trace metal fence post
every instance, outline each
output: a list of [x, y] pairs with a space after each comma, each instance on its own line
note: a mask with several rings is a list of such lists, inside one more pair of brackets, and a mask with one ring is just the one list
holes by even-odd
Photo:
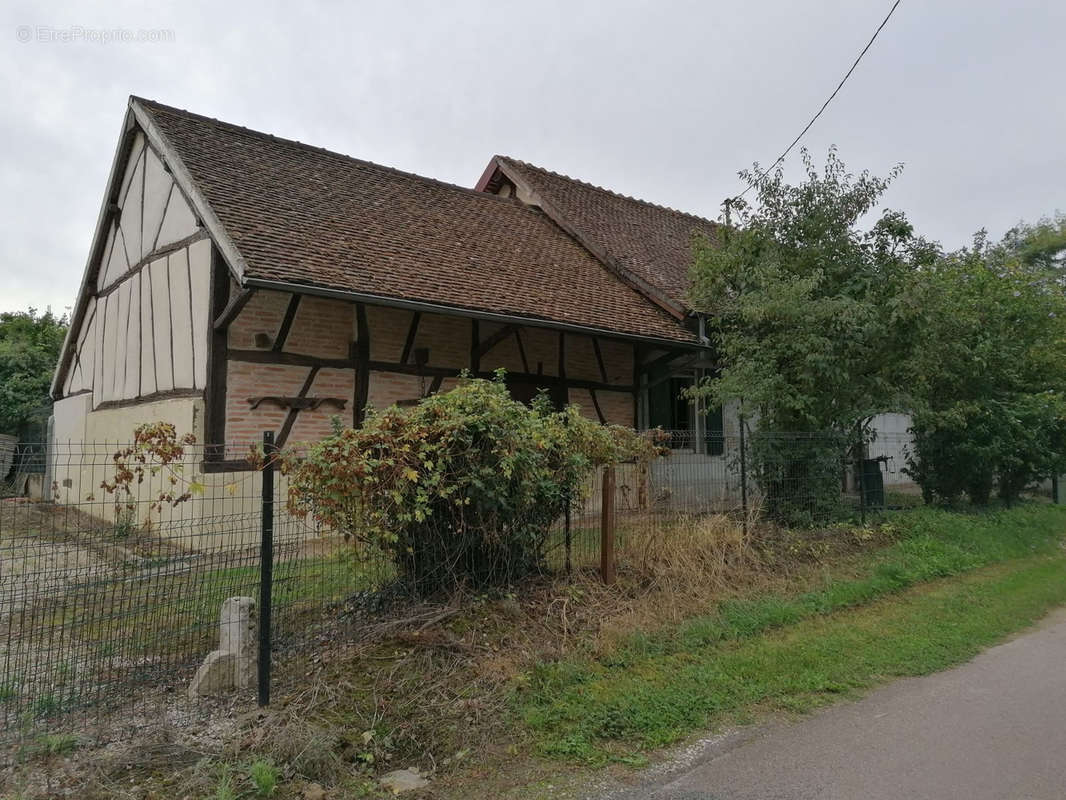
[[611, 584], [615, 581], [615, 476], [614, 466], [605, 466], [603, 474], [601, 508], [601, 573], [604, 583]]
[[258, 706], [269, 705], [270, 697], [271, 663], [271, 626], [273, 547], [274, 501], [274, 465], [273, 460], [275, 449], [273, 431], [266, 431], [263, 435], [263, 446], [265, 462], [262, 471], [262, 504], [260, 570], [258, 679]]
[[572, 549], [571, 514], [571, 500], [569, 492], [566, 493], [566, 503], [564, 515], [564, 535], [565, 557], [565, 573], [570, 576], [572, 569], [571, 553]]
[[742, 529], [745, 536], [748, 532], [747, 483], [745, 427], [745, 420], [742, 414], [739, 417], [739, 436], [740, 458], [741, 488], [742, 514]]
[[857, 430], [858, 438], [855, 447], [856, 458], [858, 466], [858, 482], [860, 506], [860, 521], [861, 525], [865, 525], [866, 519], [866, 510], [865, 461], [865, 455], [862, 437], [862, 427], [861, 422], [857, 424]]

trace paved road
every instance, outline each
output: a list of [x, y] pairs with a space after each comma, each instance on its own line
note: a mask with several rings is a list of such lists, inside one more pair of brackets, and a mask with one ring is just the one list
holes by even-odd
[[1066, 800], [1066, 611], [1056, 611], [1030, 632], [989, 650], [963, 666], [927, 677], [902, 680], [873, 692], [860, 701], [834, 707], [797, 722], [735, 732], [705, 745], [688, 765], [653, 782], [610, 795], [613, 800], [951, 800]]

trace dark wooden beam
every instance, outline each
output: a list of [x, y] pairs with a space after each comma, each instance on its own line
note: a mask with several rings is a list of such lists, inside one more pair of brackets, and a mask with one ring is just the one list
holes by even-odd
[[354, 349], [355, 363], [355, 394], [353, 406], [353, 422], [356, 428], [363, 424], [369, 392], [370, 367], [370, 342], [369, 329], [365, 306], [361, 303], [357, 303], [355, 307], [356, 316], [357, 338]]
[[569, 385], [566, 378], [566, 335], [564, 331], [559, 331], [558, 357], [558, 374], [561, 386], [563, 406], [569, 402]]
[[478, 362], [494, 347], [508, 337], [517, 331], [517, 326], [510, 324], [504, 326], [491, 335], [486, 339], [475, 345], [476, 357]]
[[[634, 387], [629, 384], [607, 384], [597, 381], [568, 378], [547, 375], [516, 372], [509, 372], [507, 376], [510, 381], [534, 383], [544, 387], [562, 386], [584, 389], [595, 389], [605, 391], [632, 392]], [[457, 368], [437, 367], [427, 365], [419, 367], [418, 365], [379, 361], [368, 361], [369, 370], [373, 372], [385, 372], [427, 377], [458, 377], [463, 371]], [[481, 371], [472, 375], [479, 378], [492, 378], [495, 373], [488, 371]], [[310, 365], [309, 357], [303, 357], [305, 365]]]
[[427, 392], [427, 396], [435, 394], [439, 391], [442, 385], [444, 378], [442, 375], [438, 375], [433, 378], [433, 380]]
[[471, 320], [471, 339], [470, 362], [470, 371], [476, 375], [480, 370], [479, 333], [479, 322], [476, 318]]
[[593, 403], [598, 419], [601, 424], [606, 424], [606, 419], [599, 404], [595, 389], [590, 389], [589, 393]]
[[205, 231], [198, 232], [179, 241], [161, 247], [136, 262], [107, 286], [95, 292], [95, 297], [104, 297], [119, 289], [124, 282], [133, 275], [142, 271], [154, 261], [191, 245], [208, 237]]
[[[205, 393], [205, 445], [222, 447], [225, 442], [225, 429], [227, 386], [227, 345], [228, 335], [225, 327], [213, 325], [209, 333], [209, 339], [206, 370], [207, 382]], [[231, 288], [229, 271], [217, 249], [212, 246], [211, 267], [211, 295], [210, 299], [211, 319], [218, 320], [233, 303], [229, 297]], [[223, 457], [220, 451], [218, 457]]]
[[[291, 407], [288, 412], [280, 430], [276, 438], [275, 443], [278, 448], [282, 448], [286, 442], [290, 434], [300, 410], [298, 407]], [[297, 396], [299, 398], [306, 398], [315, 379], [320, 367], [312, 366]]]
[[[643, 373], [649, 373], [662, 366], [676, 359], [685, 356], [687, 351], [670, 351], [657, 357], [651, 361], [640, 365], [640, 371]], [[634, 383], [636, 383], [636, 379], [634, 376]]]
[[[284, 316], [280, 324], [272, 346], [273, 352], [279, 352], [283, 351], [286, 341], [290, 332], [301, 301], [301, 295], [295, 292], [291, 297]], [[282, 445], [278, 443], [279, 448]]]
[[259, 350], [231, 349], [226, 352], [230, 360], [243, 362], [297, 366], [350, 369], [355, 363], [352, 358], [344, 359], [334, 359], [287, 352], [277, 352], [270, 350]]
[[163, 391], [158, 391], [139, 397], [127, 399], [103, 401], [96, 405], [94, 410], [115, 409], [135, 406], [146, 403], [166, 399], [196, 397], [203, 397], [203, 391], [196, 389], [172, 389]]
[[223, 309], [214, 315], [213, 329], [217, 331], [226, 329], [240, 313], [256, 291], [253, 287], [242, 290], [230, 299]]
[[633, 420], [632, 427], [636, 430], [640, 428], [640, 417], [639, 410], [640, 402], [639, 369], [642, 352], [641, 345], [634, 343], [632, 346], [632, 371], [631, 376], [633, 387], [632, 393], [633, 413]]
[[414, 311], [400, 359], [400, 363], [409, 363], [411, 354], [415, 341], [421, 317], [421, 312]]
[[530, 370], [529, 364], [521, 335], [521, 330], [516, 327], [515, 332], [515, 337], [521, 361], [523, 366], [523, 370], [529, 374]]
[[602, 381], [605, 383], [609, 382], [604, 360], [598, 338], [593, 335], [591, 338], [600, 373]]

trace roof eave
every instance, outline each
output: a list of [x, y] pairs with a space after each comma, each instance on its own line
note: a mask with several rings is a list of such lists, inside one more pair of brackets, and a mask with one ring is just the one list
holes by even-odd
[[244, 282], [248, 288], [292, 292], [322, 297], [423, 312], [465, 317], [504, 324], [518, 324], [523, 326], [549, 328], [584, 335], [638, 342], [664, 348], [685, 349], [705, 349], [704, 345], [693, 339], [688, 341], [626, 332], [548, 319], [504, 313], [388, 296], [296, 282], [247, 277]]

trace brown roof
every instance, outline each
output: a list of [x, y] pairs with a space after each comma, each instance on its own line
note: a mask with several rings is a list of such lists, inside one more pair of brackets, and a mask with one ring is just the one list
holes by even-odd
[[677, 341], [694, 342], [693, 334], [614, 275], [541, 211], [506, 199], [392, 169], [289, 140], [282, 139], [145, 100], [137, 99], [180, 159], [245, 262], [246, 277], [515, 316]]
[[714, 239], [718, 224], [704, 218], [630, 197], [505, 156], [496, 156], [494, 160], [505, 172], [518, 178], [541, 200], [545, 211], [593, 251], [623, 274], [627, 274], [683, 309], [688, 307], [687, 296], [694, 232]]

